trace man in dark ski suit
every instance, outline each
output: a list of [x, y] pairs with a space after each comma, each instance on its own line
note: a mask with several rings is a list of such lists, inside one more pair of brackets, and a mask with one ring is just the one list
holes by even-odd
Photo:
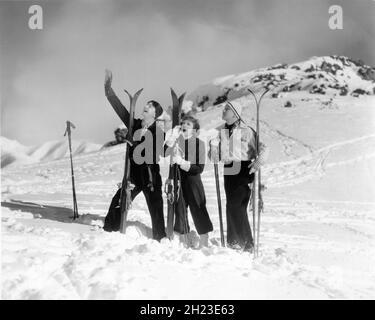
[[256, 134], [254, 130], [244, 125], [241, 119], [242, 105], [233, 101], [226, 103], [223, 113], [222, 118], [226, 123], [222, 126], [218, 128], [219, 133], [217, 138], [211, 141], [209, 155], [214, 161], [220, 161], [224, 162], [224, 185], [226, 197], [227, 241], [229, 246], [235, 248], [239, 247], [243, 250], [252, 252], [253, 248], [253, 239], [247, 212], [247, 209], [251, 194], [251, 190], [249, 184], [253, 182], [254, 178], [254, 173], [264, 163], [268, 153], [265, 145], [260, 142], [260, 150], [258, 158], [254, 161], [256, 157]]
[[[133, 126], [133, 131], [129, 136], [133, 137], [132, 146], [130, 149], [130, 179], [134, 187], [131, 192], [131, 196], [132, 200], [142, 191], [145, 197], [149, 211], [151, 216], [153, 239], [160, 241], [162, 238], [166, 237], [163, 208], [162, 189], [162, 180], [160, 174], [160, 167], [158, 163], [160, 158], [163, 154], [164, 133], [162, 129], [156, 125], [156, 119], [162, 114], [163, 110], [158, 102], [151, 100], [146, 105], [143, 112], [143, 119], [134, 119]], [[112, 80], [112, 73], [106, 70], [105, 85], [105, 94], [111, 105], [126, 126], [129, 122], [129, 113], [116, 95], [111, 86]], [[105, 219], [104, 228], [105, 231], [118, 231], [120, 228], [120, 208], [119, 203], [121, 192], [121, 187], [112, 199], [108, 213]], [[145, 152], [152, 150], [152, 155], [150, 159], [146, 157], [146, 161], [142, 161]], [[143, 143], [143, 153], [137, 155], [137, 148]]]

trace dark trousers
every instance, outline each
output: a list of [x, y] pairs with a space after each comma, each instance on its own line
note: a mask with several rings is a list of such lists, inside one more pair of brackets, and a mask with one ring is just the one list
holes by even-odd
[[[164, 237], [166, 237], [165, 228], [163, 209], [163, 203], [161, 186], [154, 186], [154, 191], [147, 187], [136, 187], [132, 190], [131, 195], [132, 201], [142, 190], [145, 197], [149, 211], [151, 216], [152, 226], [153, 239], [160, 241]], [[112, 199], [107, 215], [105, 219], [104, 228], [105, 231], [118, 231], [120, 228], [120, 224], [121, 216], [120, 212], [119, 201], [121, 194], [121, 187], [116, 193]]]
[[191, 176], [181, 175], [181, 182], [183, 198], [179, 200], [179, 202], [177, 206], [174, 230], [182, 234], [189, 232], [189, 225], [187, 219], [187, 208], [189, 208], [193, 219], [194, 224], [199, 235], [213, 231], [213, 226], [206, 207], [206, 201], [204, 187], [200, 175], [193, 175]]
[[248, 204], [250, 199], [251, 191], [249, 184], [254, 176], [249, 176], [247, 165], [249, 164], [247, 162], [242, 164], [241, 171], [235, 175], [224, 175], [224, 186], [227, 200], [226, 207], [227, 231], [227, 243], [231, 246], [238, 245], [246, 250], [253, 247], [253, 240], [247, 210]]

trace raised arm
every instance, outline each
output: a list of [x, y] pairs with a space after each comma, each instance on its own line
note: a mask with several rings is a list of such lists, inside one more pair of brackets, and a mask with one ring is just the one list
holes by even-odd
[[119, 117], [123, 122], [127, 127], [129, 123], [129, 113], [128, 111], [116, 95], [114, 91], [111, 86], [112, 82], [112, 72], [109, 70], [105, 70], [105, 79], [104, 84], [105, 94], [108, 100], [115, 111]]

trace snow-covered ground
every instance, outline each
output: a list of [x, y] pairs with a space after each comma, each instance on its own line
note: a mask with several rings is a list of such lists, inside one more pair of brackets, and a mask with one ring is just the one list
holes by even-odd
[[[278, 98], [264, 98], [262, 105], [261, 136], [271, 150], [269, 161], [261, 173], [266, 187], [264, 194], [265, 208], [262, 218], [260, 255], [255, 261], [251, 255], [220, 247], [219, 225], [215, 185], [212, 165], [207, 165], [203, 177], [209, 210], [215, 229], [211, 236], [211, 247], [199, 250], [184, 248], [178, 240], [157, 242], [151, 239], [150, 219], [143, 195], [137, 197], [129, 214], [130, 225], [126, 234], [103, 232], [100, 227], [123, 171], [124, 144], [74, 157], [77, 195], [80, 218], [77, 222], [70, 221], [72, 202], [69, 158], [21, 166], [12, 166], [2, 170], [2, 298], [7, 299], [226, 299], [375, 299], [375, 125], [375, 95], [365, 95], [360, 97], [312, 94], [305, 91], [295, 91]], [[217, 106], [199, 115], [203, 129], [210, 129], [220, 123], [221, 106]], [[249, 120], [253, 124], [254, 104], [250, 96], [240, 96]], [[163, 178], [168, 175], [165, 161], [162, 166]], [[198, 239], [193, 227], [191, 234], [193, 243]], [[284, 108], [286, 101], [291, 101], [292, 108]], [[225, 195], [222, 200], [225, 209]], [[221, 180], [222, 195], [224, 190]]]

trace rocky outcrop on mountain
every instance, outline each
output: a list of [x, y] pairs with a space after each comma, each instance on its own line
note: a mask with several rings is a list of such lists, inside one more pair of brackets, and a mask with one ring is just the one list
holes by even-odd
[[239, 74], [230, 75], [215, 79], [210, 83], [205, 84], [199, 87], [187, 96], [187, 100], [192, 101], [192, 111], [204, 111], [213, 106], [219, 105], [225, 101], [239, 98], [249, 94], [247, 90], [249, 87], [254, 91], [262, 91], [266, 88], [271, 89], [271, 98], [279, 98], [286, 95], [291, 92], [300, 91], [304, 91], [308, 94], [340, 96], [348, 96], [359, 97], [365, 95], [371, 95], [375, 94], [375, 69], [359, 60], [355, 60], [348, 57], [332, 55], [333, 56], [313, 57], [305, 61], [288, 65], [284, 63]]

